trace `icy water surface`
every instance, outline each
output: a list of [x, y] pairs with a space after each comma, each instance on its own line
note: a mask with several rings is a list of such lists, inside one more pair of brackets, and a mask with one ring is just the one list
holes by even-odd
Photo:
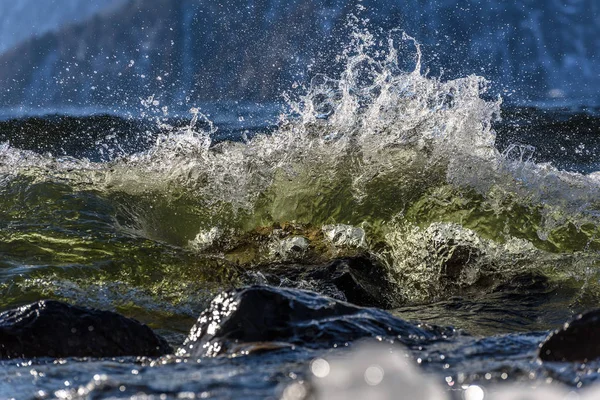
[[[368, 254], [385, 266], [384, 278], [393, 288], [380, 295], [393, 305], [391, 313], [404, 319], [455, 327], [455, 336], [409, 349], [393, 348], [425, 373], [424, 382], [438, 382], [442, 398], [466, 398], [470, 385], [494, 388], [508, 381], [536, 387], [559, 381], [574, 390], [598, 380], [599, 364], [542, 363], [536, 360], [537, 347], [550, 330], [561, 325], [575, 313], [598, 306], [598, 285], [600, 197], [600, 175], [596, 172], [599, 120], [593, 109], [579, 111], [502, 108], [502, 99], [486, 95], [487, 81], [475, 75], [447, 81], [428, 76], [422, 71], [419, 45], [406, 35], [379, 42], [365, 32], [355, 34], [352, 46], [340, 56], [346, 66], [338, 78], [316, 75], [309, 86], [290, 96], [287, 109], [273, 123], [241, 129], [234, 121], [221, 125], [196, 108], [185, 119], [127, 120], [106, 116], [72, 118], [58, 117], [0, 122], [0, 308], [6, 309], [44, 298], [117, 311], [149, 324], [177, 347], [208, 302], [223, 289], [257, 283], [265, 266], [275, 263], [320, 264], [339, 257]], [[0, 398], [301, 398], [329, 391], [313, 367], [317, 359], [335, 366], [337, 358], [355, 357], [352, 344], [342, 343], [325, 350], [294, 348], [234, 357], [88, 360], [7, 360], [0, 363]], [[398, 64], [398, 43], [415, 45], [414, 68], [407, 71]], [[314, 282], [306, 281], [303, 288], [315, 288]]]

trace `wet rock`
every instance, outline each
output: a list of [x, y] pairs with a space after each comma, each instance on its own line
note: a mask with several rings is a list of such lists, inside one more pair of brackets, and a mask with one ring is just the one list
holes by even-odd
[[368, 256], [358, 256], [338, 259], [326, 264], [318, 265], [288, 264], [274, 264], [261, 267], [261, 273], [266, 283], [271, 285], [305, 289], [309, 289], [336, 299], [350, 302], [363, 307], [376, 307], [386, 309], [397, 307], [396, 296], [396, 287], [389, 279], [389, 274], [385, 267]]
[[164, 339], [154, 333], [148, 326], [113, 312], [78, 307], [52, 300], [44, 300], [0, 313], [0, 358], [65, 357], [104, 357], [127, 356], [160, 356], [171, 352], [171, 348]]
[[243, 289], [226, 291], [216, 297], [201, 315], [177, 355], [198, 357], [234, 353], [246, 343], [278, 342], [277, 348], [281, 348], [281, 343], [312, 348], [330, 347], [335, 344], [340, 345], [364, 337], [392, 338], [396, 341], [409, 345], [417, 345], [452, 334], [452, 329], [432, 327], [418, 327], [378, 309], [362, 308], [308, 291], [260, 286], [254, 286]]
[[544, 361], [581, 362], [586, 362], [600, 357], [600, 310], [593, 311], [579, 315], [573, 320], [549, 335], [545, 341], [540, 345], [539, 354], [539, 358]]

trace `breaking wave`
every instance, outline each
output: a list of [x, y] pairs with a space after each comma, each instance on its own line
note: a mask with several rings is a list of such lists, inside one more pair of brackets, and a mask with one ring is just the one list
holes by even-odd
[[[0, 262], [4, 305], [21, 302], [39, 292], [67, 298], [90, 290], [98, 296], [116, 291], [108, 282], [120, 281], [136, 292], [124, 299], [110, 298], [119, 307], [136, 307], [136, 299], [152, 299], [163, 306], [164, 312], [195, 315], [211, 292], [240, 280], [241, 272], [272, 262], [323, 260], [366, 251], [385, 263], [403, 301], [423, 301], [491, 289], [526, 271], [540, 273], [559, 283], [581, 287], [581, 294], [597, 296], [598, 232], [600, 175], [561, 171], [549, 164], [535, 164], [530, 146], [514, 144], [501, 153], [496, 147], [493, 123], [501, 117], [501, 99], [486, 95], [488, 81], [475, 75], [453, 80], [431, 77], [423, 70], [420, 46], [411, 36], [393, 34], [383, 39], [357, 29], [348, 48], [338, 57], [342, 70], [337, 78], [316, 74], [308, 88], [297, 88], [275, 131], [233, 142], [212, 143], [215, 129], [201, 111], [193, 108], [190, 126], [178, 129], [165, 124], [151, 149], [99, 163], [83, 159], [46, 156], [11, 147], [7, 142], [0, 146], [0, 246], [6, 257]], [[405, 56], [407, 44], [414, 48], [410, 59]], [[413, 68], [405, 69], [407, 59], [413, 61]]]

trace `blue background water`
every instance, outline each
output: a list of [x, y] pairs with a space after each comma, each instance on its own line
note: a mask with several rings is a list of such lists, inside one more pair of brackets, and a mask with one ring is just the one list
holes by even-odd
[[398, 28], [412, 35], [423, 44], [425, 69], [449, 79], [470, 74], [482, 75], [494, 83], [493, 92], [501, 94], [508, 103], [550, 106], [589, 106], [599, 104], [600, 64], [600, 3], [594, 0], [549, 1], [537, 0], [514, 2], [495, 1], [347, 0], [235, 0], [218, 2], [205, 0], [165, 0], [92, 2], [85, 0], [57, 0], [41, 3], [33, 0], [1, 0], [0, 5], [0, 108], [23, 114], [44, 110], [82, 108], [103, 111], [139, 111], [141, 99], [153, 95], [170, 111], [185, 111], [197, 103], [239, 101], [266, 103], [280, 102], [282, 92], [290, 89], [294, 82], [304, 83], [316, 72], [334, 73], [335, 61], [348, 37], [348, 15], [357, 14], [373, 32]]

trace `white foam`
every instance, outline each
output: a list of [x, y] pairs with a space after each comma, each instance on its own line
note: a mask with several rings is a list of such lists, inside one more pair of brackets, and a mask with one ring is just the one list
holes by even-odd
[[[466, 400], [594, 400], [600, 397], [600, 384], [582, 390], [533, 380], [530, 384], [514, 383], [486, 385], [473, 384], [456, 387], [454, 380], [424, 373], [412, 360], [405, 349], [401, 346], [371, 342], [358, 345], [347, 354], [316, 359], [311, 364], [310, 384], [314, 389], [315, 399], [376, 399], [447, 400], [459, 398]], [[304, 399], [308, 391], [305, 386], [300, 390], [297, 383], [289, 391], [285, 390], [283, 398], [290, 399]], [[460, 398], [451, 396], [450, 389], [455, 393], [459, 394]], [[298, 395], [286, 397], [285, 393]]]

